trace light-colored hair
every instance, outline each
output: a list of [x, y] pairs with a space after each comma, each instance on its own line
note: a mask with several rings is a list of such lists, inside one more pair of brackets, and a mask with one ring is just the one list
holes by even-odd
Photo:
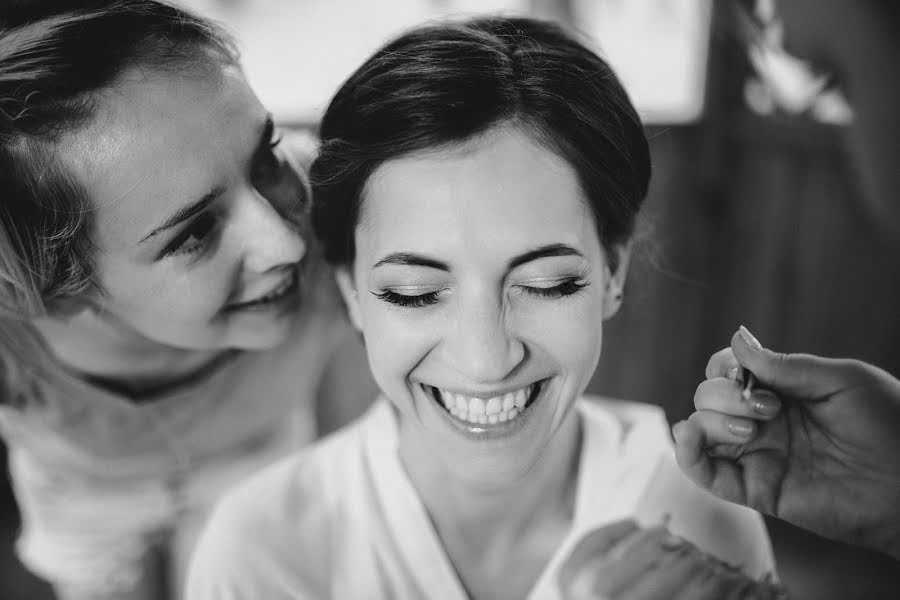
[[57, 156], [59, 141], [90, 124], [104, 96], [128, 70], [138, 67], [154, 71], [185, 73], [196, 67], [220, 64], [237, 64], [238, 56], [233, 40], [215, 24], [169, 4], [153, 0], [72, 0], [65, 2], [36, 1], [0, 7], [0, 321], [0, 400], [9, 399], [17, 371], [17, 358], [30, 319], [63, 312], [96, 284], [92, 279], [92, 203], [79, 181], [64, 169]]

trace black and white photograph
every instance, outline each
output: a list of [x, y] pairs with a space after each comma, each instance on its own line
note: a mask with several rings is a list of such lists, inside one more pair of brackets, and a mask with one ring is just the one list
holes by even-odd
[[0, 600], [896, 600], [900, 591], [900, 3], [876, 0], [0, 0]]

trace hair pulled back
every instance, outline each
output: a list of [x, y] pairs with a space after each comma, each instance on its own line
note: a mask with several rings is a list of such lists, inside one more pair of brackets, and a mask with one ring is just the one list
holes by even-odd
[[313, 189], [313, 225], [330, 263], [347, 265], [355, 259], [354, 232], [368, 179], [383, 162], [419, 152], [462, 144], [498, 126], [509, 124], [523, 128], [549, 149], [568, 161], [576, 172], [614, 271], [617, 254], [611, 250], [631, 238], [639, 209], [646, 195], [650, 174], [649, 150], [643, 127], [623, 87], [607, 63], [584, 44], [555, 24], [528, 18], [482, 18], [428, 25], [411, 30], [377, 51], [339, 89], [325, 113], [320, 130], [322, 145], [310, 172]]

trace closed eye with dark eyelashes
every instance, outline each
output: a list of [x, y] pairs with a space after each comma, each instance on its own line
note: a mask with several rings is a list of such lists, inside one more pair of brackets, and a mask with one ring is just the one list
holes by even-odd
[[438, 303], [438, 291], [415, 295], [409, 295], [401, 294], [388, 290], [378, 293], [372, 292], [376, 297], [383, 301], [403, 307], [416, 308], [432, 305]]
[[576, 279], [567, 279], [555, 286], [547, 287], [521, 286], [522, 290], [529, 294], [544, 298], [555, 299], [573, 295], [588, 286], [589, 282]]
[[[373, 291], [373, 295], [383, 301], [396, 305], [409, 308], [418, 308], [436, 304], [440, 300], [439, 296], [440, 290], [414, 295], [402, 294], [389, 290], [377, 293]], [[541, 298], [552, 299], [557, 299], [573, 295], [587, 286], [588, 282], [573, 278], [565, 280], [557, 285], [549, 287], [518, 286], [527, 294]]]

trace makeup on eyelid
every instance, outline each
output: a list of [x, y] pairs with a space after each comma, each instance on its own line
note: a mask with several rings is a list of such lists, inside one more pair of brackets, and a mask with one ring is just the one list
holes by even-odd
[[[588, 281], [581, 282], [576, 278], [568, 278], [561, 281], [555, 285], [546, 287], [517, 284], [510, 286], [532, 296], [547, 299], [558, 299], [573, 295], [589, 285]], [[383, 301], [400, 306], [416, 308], [436, 304], [439, 300], [439, 293], [448, 289], [446, 288], [415, 294], [408, 294], [398, 293], [396, 288], [385, 290], [381, 292], [370, 291], [375, 297]]]

